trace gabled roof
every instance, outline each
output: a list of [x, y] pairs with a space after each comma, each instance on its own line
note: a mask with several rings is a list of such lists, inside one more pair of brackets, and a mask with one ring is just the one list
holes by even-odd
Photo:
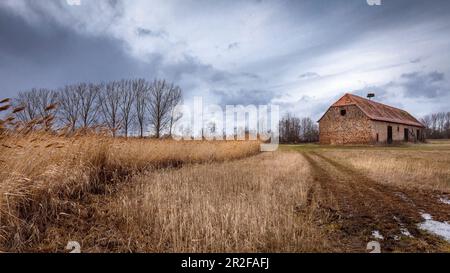
[[[350, 94], [346, 94], [330, 107], [337, 107], [351, 105], [356, 105], [369, 119], [377, 121], [381, 121], [394, 123], [414, 126], [421, 127], [425, 126], [421, 123], [409, 113], [403, 110], [370, 100], [354, 95]], [[323, 117], [319, 121], [320, 121]]]

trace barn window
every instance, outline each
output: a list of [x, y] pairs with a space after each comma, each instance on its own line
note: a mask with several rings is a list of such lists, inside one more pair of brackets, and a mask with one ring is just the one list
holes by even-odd
[[398, 133], [400, 130], [399, 125], [397, 128]]
[[340, 112], [341, 116], [345, 116], [346, 114], [346, 110], [344, 109], [343, 108]]

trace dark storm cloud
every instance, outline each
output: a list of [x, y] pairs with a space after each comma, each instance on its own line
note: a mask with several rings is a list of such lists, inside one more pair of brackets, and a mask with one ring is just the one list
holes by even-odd
[[400, 84], [405, 88], [405, 93], [407, 96], [416, 97], [437, 98], [449, 93], [449, 87], [445, 83], [445, 77], [444, 73], [435, 71], [427, 73], [416, 72], [404, 74], [401, 77], [404, 82]]
[[393, 93], [388, 90], [399, 88], [403, 91], [403, 96], [410, 99], [419, 98], [425, 98], [440, 101], [448, 95], [450, 94], [450, 89], [447, 85], [445, 79], [445, 74], [437, 71], [427, 72], [429, 73], [419, 72], [405, 73], [401, 75], [399, 79], [390, 82], [379, 86], [371, 86], [352, 92], [358, 95], [365, 97], [369, 93], [375, 93], [377, 100], [385, 102], [389, 102]]
[[[22, 19], [0, 8], [0, 78], [2, 96], [12, 96], [18, 91], [35, 87], [46, 87], [55, 88], [71, 82], [84, 81], [96, 81], [118, 79], [125, 77], [141, 77], [155, 74], [155, 66], [140, 62], [128, 56], [124, 51], [124, 46], [122, 42], [108, 37], [82, 35], [61, 26], [54, 22], [50, 21], [34, 26], [29, 24]], [[153, 60], [158, 63], [158, 56], [154, 56]]]
[[252, 95], [247, 99], [247, 95], [256, 93], [261, 94], [260, 90], [247, 92], [217, 91], [211, 91], [214, 90], [235, 90], [242, 89], [243, 84], [248, 84], [248, 82], [261, 82], [261, 77], [256, 74], [247, 72], [239, 73], [234, 73], [218, 69], [211, 65], [202, 63], [199, 59], [185, 53], [182, 58], [176, 62], [168, 64], [164, 64], [160, 66], [159, 76], [164, 77], [178, 84], [182, 87], [184, 92], [187, 97], [202, 95], [204, 93], [199, 93], [197, 85], [199, 81], [209, 87], [207, 90], [203, 90], [203, 92], [211, 93], [218, 96], [221, 105], [225, 105], [232, 101], [238, 101], [239, 99], [244, 102], [251, 101], [261, 101], [253, 99]]
[[225, 82], [231, 77], [231, 73], [226, 72], [215, 69], [212, 65], [205, 64], [196, 58], [188, 54], [184, 54], [181, 59], [176, 62], [169, 64], [164, 65], [164, 75], [174, 81], [181, 81], [185, 76], [194, 77], [200, 77], [205, 80], [211, 82], [217, 82], [215, 83]]
[[265, 90], [240, 90], [234, 91], [214, 90], [213, 93], [220, 98], [220, 103], [223, 107], [223, 105], [245, 105], [243, 106], [252, 105], [264, 105], [269, 104], [271, 100], [275, 97], [275, 93]]
[[[254, 104], [267, 103], [273, 100], [292, 105], [293, 112], [300, 105], [320, 105], [319, 100], [326, 100], [347, 90], [370, 86], [360, 91], [363, 96], [369, 91], [376, 92], [379, 99], [389, 98], [395, 88], [403, 88], [398, 96], [417, 96], [436, 99], [448, 92], [446, 75], [450, 72], [443, 63], [448, 63], [448, 39], [444, 37], [450, 26], [450, 1], [383, 0], [381, 6], [369, 6], [365, 0], [340, 0], [220, 1], [162, 1], [82, 0], [82, 6], [68, 8], [64, 0], [35, 1], [29, 0], [0, 0], [0, 85], [2, 96], [33, 87], [55, 87], [77, 81], [100, 81], [128, 77], [165, 78], [183, 87], [186, 97], [214, 95], [223, 104]], [[435, 74], [426, 72], [407, 73], [411, 71], [420, 71], [419, 66], [429, 71], [438, 70]], [[311, 101], [297, 100], [306, 95]], [[309, 111], [316, 115], [316, 108]]]
[[[263, 58], [251, 67], [255, 69], [262, 66], [279, 67], [291, 66], [293, 62], [304, 63], [312, 58], [340, 50], [344, 50], [357, 42], [370, 36], [374, 37], [394, 29], [402, 29], [406, 30], [449, 17], [450, 1], [444, 0], [429, 1], [415, 0], [384, 0], [382, 6], [369, 6], [365, 0], [337, 0], [333, 1], [325, 0], [320, 1], [314, 0], [299, 1], [289, 0], [283, 1], [286, 5], [286, 20], [295, 25], [301, 26], [305, 24], [312, 24], [313, 28], [305, 32], [298, 31], [309, 42], [298, 46], [287, 53], [270, 58]], [[406, 37], [398, 37], [399, 42]], [[449, 22], [446, 18], [447, 26]]]
[[[149, 79], [158, 78], [165, 78], [178, 84], [186, 90], [186, 96], [197, 87], [184, 78], [201, 78], [206, 82], [229, 84], [235, 76], [230, 73], [218, 70], [211, 66], [203, 64], [197, 59], [187, 54], [175, 63], [165, 64], [161, 54], [155, 53], [142, 59], [138, 59], [131, 56], [126, 52], [127, 46], [123, 41], [115, 39], [109, 36], [101, 36], [85, 35], [63, 26], [52, 20], [46, 20], [36, 25], [31, 25], [20, 17], [0, 8], [0, 79], [1, 97], [11, 97], [19, 92], [35, 87], [57, 88], [73, 82], [88, 81], [94, 82], [141, 77]], [[164, 37], [166, 33], [143, 28], [135, 30], [141, 35]]]

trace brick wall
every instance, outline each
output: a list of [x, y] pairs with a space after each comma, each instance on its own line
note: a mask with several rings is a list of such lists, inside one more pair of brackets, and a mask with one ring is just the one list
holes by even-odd
[[342, 145], [343, 144], [364, 144], [387, 143], [387, 138], [388, 126], [392, 126], [392, 132], [393, 142], [400, 142], [404, 141], [404, 130], [407, 129], [414, 134], [409, 134], [409, 141], [417, 141], [417, 130], [421, 130], [419, 134], [423, 133], [422, 128], [398, 124], [371, 120], [356, 106], [350, 105], [351, 106], [331, 107], [321, 120], [319, 124], [320, 134], [320, 144]]
[[408, 141], [416, 141], [417, 139], [417, 130], [422, 130], [422, 128], [411, 126], [399, 124], [385, 122], [377, 121], [372, 121], [372, 133], [375, 140], [376, 138], [377, 133], [379, 138], [379, 143], [386, 143], [387, 141], [387, 136], [388, 126], [392, 126], [393, 138], [393, 142], [403, 142], [404, 140], [404, 130], [407, 129], [412, 132], [413, 132], [414, 138], [411, 134]]
[[357, 106], [349, 105], [350, 106], [335, 107], [331, 107], [319, 123], [320, 131], [320, 144], [327, 144], [336, 145], [345, 144], [352, 144], [371, 143], [375, 142], [373, 131], [373, 122], [367, 118], [367, 117]]

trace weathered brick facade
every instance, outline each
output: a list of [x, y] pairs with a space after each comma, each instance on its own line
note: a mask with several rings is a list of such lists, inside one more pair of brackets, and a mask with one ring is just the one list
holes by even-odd
[[[415, 119], [404, 111], [370, 101], [361, 103], [360, 102], [365, 99], [352, 95], [347, 94], [337, 102], [329, 108], [319, 122], [320, 134], [320, 144], [340, 145], [345, 144], [361, 144], [392, 143], [406, 141], [419, 141], [423, 140], [423, 126]], [[400, 113], [396, 116], [396, 110]], [[374, 117], [373, 113], [378, 115]], [[377, 107], [382, 109], [375, 109]]]
[[[327, 144], [336, 145], [341, 144], [350, 144], [367, 143], [373, 141], [372, 128], [372, 123], [358, 107], [353, 105], [348, 106], [338, 107], [331, 107], [319, 123], [320, 135], [320, 144]], [[345, 115], [342, 115], [341, 111], [345, 111]]]

